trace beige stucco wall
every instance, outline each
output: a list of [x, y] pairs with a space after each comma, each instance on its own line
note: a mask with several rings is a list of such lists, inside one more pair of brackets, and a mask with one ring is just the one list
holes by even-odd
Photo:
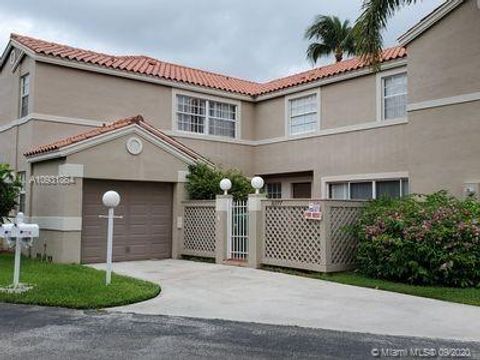
[[[31, 111], [33, 106], [34, 92], [35, 62], [29, 57], [24, 57], [20, 64], [16, 69], [15, 72], [12, 72], [12, 66], [10, 63], [8, 57], [0, 73], [0, 126], [5, 124], [18, 118], [20, 109], [20, 77], [28, 73], [30, 74], [30, 83], [29, 110]], [[19, 50], [14, 50], [19, 54]]]
[[480, 91], [480, 11], [475, 0], [468, 0], [408, 45], [409, 97], [409, 102], [413, 103], [471, 93]]
[[254, 176], [253, 163], [254, 160], [253, 155], [255, 150], [253, 146], [215, 141], [191, 139], [190, 138], [176, 137], [179, 141], [188, 146], [216, 164], [218, 166], [225, 169], [235, 168], [241, 170], [246, 176]]
[[[138, 114], [143, 115], [145, 119], [160, 129], [167, 130], [172, 130], [172, 88], [162, 85], [107, 75], [42, 63], [38, 63], [36, 80], [38, 85], [42, 90], [38, 92], [34, 111], [38, 113], [77, 118], [90, 119], [101, 121], [112, 121]], [[242, 123], [241, 132], [242, 138], [251, 139], [253, 135], [253, 127], [254, 105], [247, 102], [241, 102], [241, 119]]]
[[[75, 183], [67, 185], [54, 185], [42, 184], [37, 181], [31, 182], [30, 186], [32, 199], [31, 208], [31, 216], [36, 217], [80, 217], [82, 213], [81, 211], [82, 195], [82, 178], [75, 178]], [[51, 160], [35, 163], [32, 167], [32, 176], [36, 179], [40, 176], [57, 176], [59, 173], [59, 166], [65, 163], [64, 159]]]
[[11, 128], [5, 131], [0, 132], [0, 162], [4, 162], [10, 164], [11, 167], [15, 167], [16, 150], [16, 128]]
[[[480, 170], [478, 157], [480, 153], [480, 143], [477, 138], [480, 133], [480, 100], [468, 103], [463, 103], [409, 111], [408, 138], [408, 157], [411, 179], [411, 191], [423, 193], [446, 189], [456, 196], [464, 196], [464, 182], [480, 182]], [[409, 97], [409, 104], [472, 93], [480, 92], [480, 11], [475, 0], [468, 0], [408, 45]]]
[[[160, 149], [155, 145], [137, 135], [129, 134], [102, 144], [88, 148], [80, 152], [67, 156], [67, 162], [73, 164], [80, 164], [84, 165], [84, 178], [90, 178], [103, 179], [153, 181], [170, 182], [178, 182], [178, 171], [187, 169], [187, 165], [183, 161], [176, 158]], [[143, 145], [143, 150], [141, 154], [137, 156], [131, 155], [126, 148], [126, 141], [133, 136], [142, 139]]]
[[330, 84], [321, 88], [321, 129], [327, 129], [370, 122], [376, 121], [376, 79], [375, 75], [369, 75], [354, 79]]
[[37, 85], [42, 90], [38, 92], [34, 111], [38, 113], [77, 118], [91, 119], [101, 121], [113, 121], [134, 115], [141, 114], [157, 126], [164, 128], [169, 127], [171, 110], [171, 88], [160, 86], [154, 84], [126, 79], [107, 75], [42, 63], [37, 64]]
[[30, 252], [32, 257], [36, 257], [37, 255], [51, 257], [53, 262], [60, 263], [80, 263], [81, 245], [81, 231], [73, 231], [69, 232], [50, 230], [40, 230], [40, 236], [34, 243]]
[[255, 128], [255, 139], [259, 140], [271, 138], [275, 138], [285, 136], [285, 97], [283, 96], [259, 102], [256, 105]]
[[85, 131], [91, 129], [91, 127], [80, 125], [34, 120], [32, 120], [27, 123], [23, 124], [18, 127], [18, 167], [19, 171], [25, 171], [28, 167], [26, 159], [23, 154], [37, 146], [47, 144]]
[[257, 146], [254, 158], [254, 173], [269, 174], [308, 171], [314, 171], [314, 182], [312, 195], [318, 198], [322, 197], [320, 182], [320, 177], [331, 176], [388, 172], [408, 171], [407, 146], [407, 124], [402, 124], [375, 129], [351, 132], [292, 141], [282, 142], [267, 145]]
[[463, 196], [463, 183], [468, 182], [480, 183], [480, 143], [479, 139], [480, 129], [480, 101], [470, 103], [455, 105], [420, 111], [410, 112], [409, 116], [408, 133], [409, 142], [408, 151], [408, 157], [411, 179], [411, 188], [413, 192], [423, 193], [446, 189], [457, 196]]
[[[320, 90], [320, 129], [322, 130], [375, 122], [377, 115], [377, 90], [376, 75], [372, 74], [328, 84], [306, 91], [305, 94], [311, 92]], [[289, 95], [277, 97], [259, 102], [256, 105], [255, 139], [260, 140], [285, 137], [286, 119], [285, 110]], [[406, 65], [401, 68], [406, 69]]]

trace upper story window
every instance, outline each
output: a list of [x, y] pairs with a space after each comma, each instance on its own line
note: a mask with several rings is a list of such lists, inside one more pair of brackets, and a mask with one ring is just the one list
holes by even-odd
[[25, 117], [28, 113], [29, 94], [30, 88], [30, 76], [31, 75], [27, 74], [21, 77], [20, 82], [20, 117]]
[[398, 74], [387, 76], [382, 78], [382, 120], [386, 120], [406, 118], [407, 114], [406, 107], [407, 109], [407, 74], [405, 73]]
[[177, 129], [183, 131], [201, 134], [227, 137], [234, 138], [237, 136], [237, 105], [233, 104], [204, 99], [183, 95], [176, 95], [177, 104], [176, 108], [177, 124]]
[[318, 97], [317, 93], [304, 96], [288, 99], [288, 115], [287, 119], [288, 123], [288, 129], [289, 135], [298, 135], [316, 131], [318, 126]]

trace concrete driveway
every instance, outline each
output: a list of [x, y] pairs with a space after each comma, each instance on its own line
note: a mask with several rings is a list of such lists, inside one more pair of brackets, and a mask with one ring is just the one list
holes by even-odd
[[[294, 325], [306, 327], [388, 335], [413, 336], [476, 341], [480, 340], [480, 307], [457, 304], [389, 292], [363, 288], [272, 272], [229, 266], [179, 260], [162, 260], [114, 263], [114, 272], [159, 283], [162, 287], [162, 292], [158, 297], [144, 302], [110, 309], [114, 311], [142, 314], [158, 314], [210, 319], [221, 319], [282, 325]], [[92, 267], [104, 269], [103, 263]]]

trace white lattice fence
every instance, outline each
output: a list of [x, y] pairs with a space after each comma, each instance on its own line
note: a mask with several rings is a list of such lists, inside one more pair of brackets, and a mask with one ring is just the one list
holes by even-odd
[[184, 204], [183, 253], [185, 255], [208, 257], [215, 257], [215, 241], [216, 237], [215, 232], [215, 221], [216, 217], [215, 208], [215, 201], [193, 201], [189, 202], [185, 202]]
[[314, 270], [318, 270], [322, 259], [320, 232], [320, 221], [304, 220], [304, 212], [308, 207], [308, 201], [265, 201], [262, 207], [264, 211], [264, 231], [263, 264], [282, 266]]
[[330, 243], [330, 260], [331, 264], [337, 265], [341, 264], [346, 265], [354, 265], [354, 258], [358, 243], [351, 231], [351, 227], [357, 220], [361, 213], [361, 207], [357, 203], [355, 207], [351, 204], [337, 205], [333, 204], [329, 206], [330, 216], [330, 233], [327, 235]]

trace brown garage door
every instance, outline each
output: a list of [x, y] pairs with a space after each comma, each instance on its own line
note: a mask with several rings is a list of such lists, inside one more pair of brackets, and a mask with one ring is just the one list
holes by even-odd
[[81, 254], [83, 263], [106, 262], [106, 241], [107, 219], [99, 218], [99, 214], [106, 214], [107, 210], [102, 204], [101, 197], [107, 190], [116, 190], [121, 196], [121, 203], [115, 210], [115, 215], [122, 215], [124, 219], [115, 219], [113, 245], [113, 261], [119, 261], [168, 258], [171, 256], [172, 192], [172, 185], [168, 183], [138, 182], [98, 180], [85, 179], [83, 187], [82, 234]]

